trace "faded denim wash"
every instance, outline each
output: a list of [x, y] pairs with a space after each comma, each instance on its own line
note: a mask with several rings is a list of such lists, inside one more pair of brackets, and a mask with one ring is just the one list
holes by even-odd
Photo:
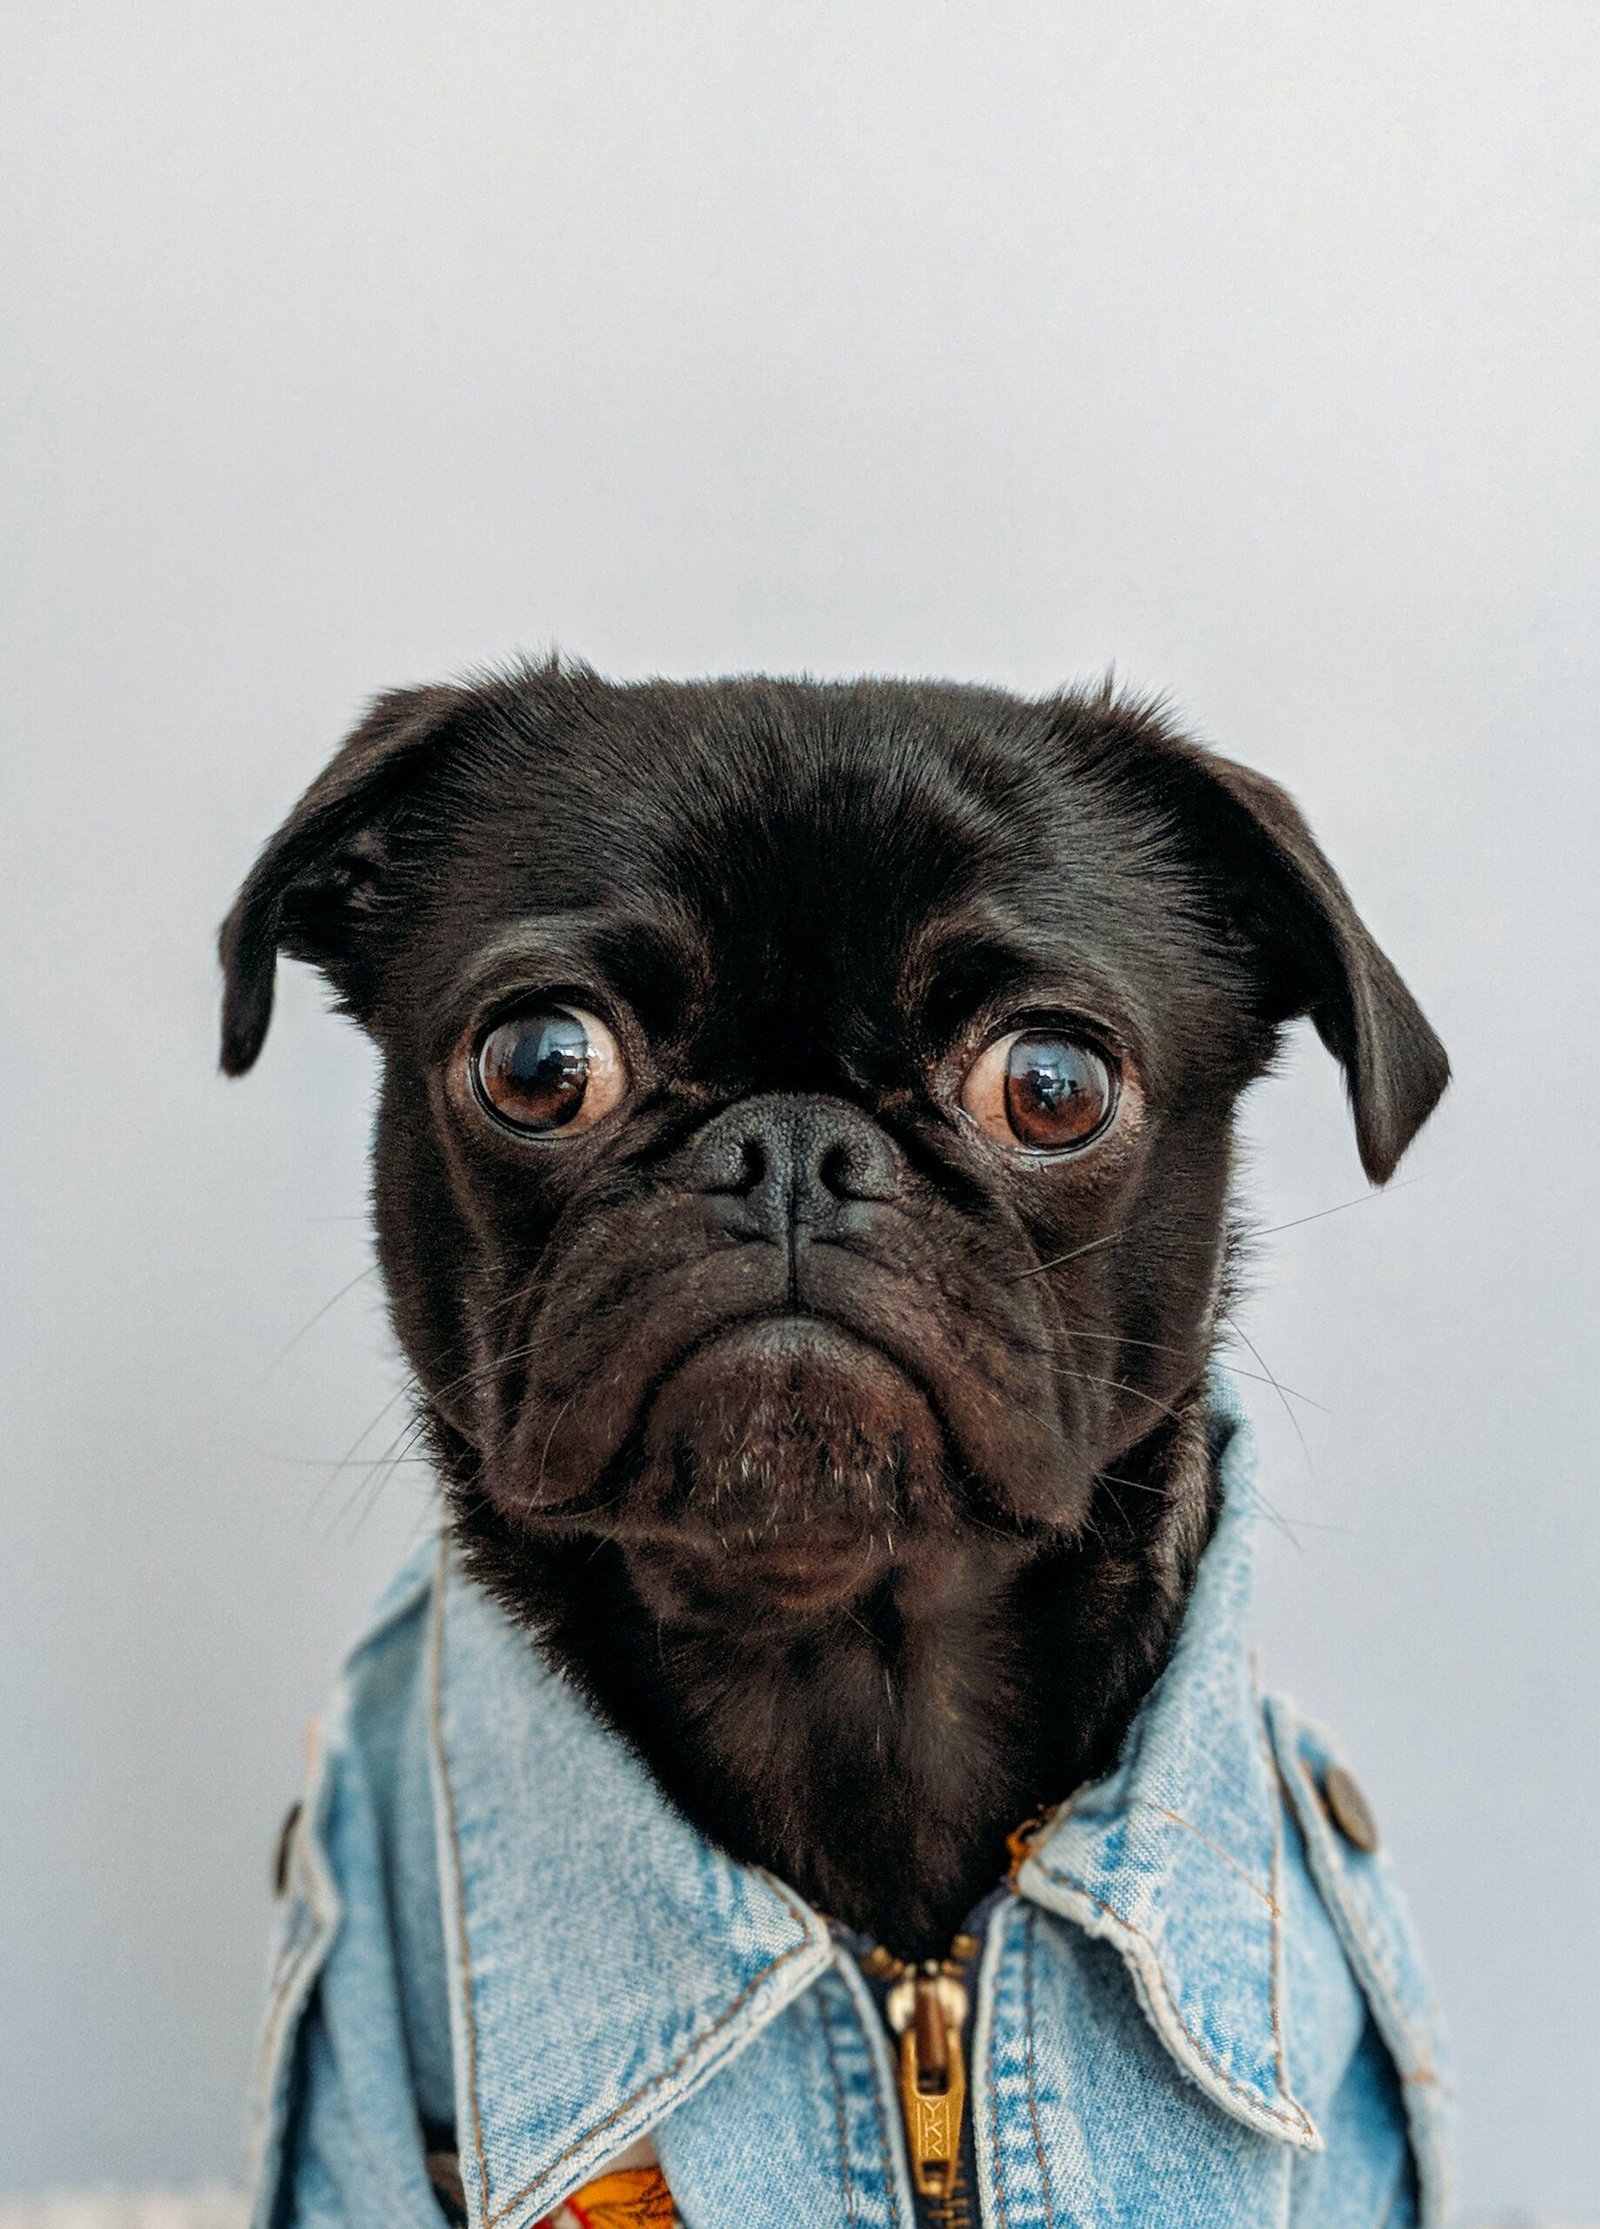
[[[718, 1853], [668, 1805], [647, 1773], [436, 1544], [401, 1572], [345, 1666], [292, 1841], [254, 2099], [255, 2225], [352, 2223], [358, 2229], [440, 2229], [441, 2214], [423, 2169], [422, 2122], [457, 2130], [472, 2229], [525, 2229], [647, 2131], [688, 2229], [915, 2229], [889, 2042], [854, 1960], [792, 1890]], [[1331, 1750], [1284, 1702], [1258, 1699], [1246, 1637], [1253, 1499], [1249, 1433], [1221, 1386], [1223, 1509], [1172, 1661], [1137, 1718], [1116, 1771], [1072, 1797], [1039, 1835], [985, 1931], [969, 2050], [981, 2214], [990, 2229], [1388, 2228], [1445, 2221], [1448, 2090], [1438, 2023], [1386, 1857], [1356, 1850], [1331, 1825], [1318, 1790]]]

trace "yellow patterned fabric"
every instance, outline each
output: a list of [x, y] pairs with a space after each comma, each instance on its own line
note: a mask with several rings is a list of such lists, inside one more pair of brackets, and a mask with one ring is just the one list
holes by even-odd
[[580, 2189], [541, 2224], [539, 2229], [679, 2229], [678, 2215], [659, 2167], [653, 2166], [610, 2171]]

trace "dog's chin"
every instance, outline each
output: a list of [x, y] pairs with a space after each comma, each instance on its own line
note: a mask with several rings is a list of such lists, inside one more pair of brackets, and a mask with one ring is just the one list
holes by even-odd
[[629, 1543], [623, 1550], [628, 1582], [645, 1611], [665, 1625], [737, 1632], [765, 1626], [775, 1634], [845, 1616], [887, 1576], [892, 1548], [883, 1539], [779, 1537], [747, 1549], [691, 1539]]
[[925, 1392], [884, 1352], [823, 1319], [787, 1315], [740, 1324], [698, 1345], [657, 1389], [644, 1419], [638, 1468], [628, 1488], [620, 1531], [634, 1588], [654, 1615], [669, 1619], [771, 1614], [800, 1620], [837, 1614], [874, 1589], [906, 1548], [909, 1534], [951, 1508], [945, 1433]]

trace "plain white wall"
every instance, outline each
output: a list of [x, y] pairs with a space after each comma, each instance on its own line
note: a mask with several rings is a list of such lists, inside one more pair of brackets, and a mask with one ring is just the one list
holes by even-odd
[[[1323, 1408], [1255, 1389], [1282, 1530], [1266, 1537], [1259, 1618], [1267, 1674], [1341, 1729], [1400, 1860], [1460, 2041], [1466, 2201], [1600, 2211], [1600, 1677], [1595, 1664], [1595, 814], [1597, 18], [1590, 0], [1344, 0], [1336, 7], [835, 0], [679, 8], [604, 0], [32, 4], [9, 14], [3, 427], [7, 446], [3, 1013], [9, 1276], [0, 1583], [0, 2188], [234, 2172], [274, 1831], [341, 1636], [427, 1510], [422, 1478], [374, 1466], [404, 1422], [372, 1278], [362, 1222], [369, 1061], [294, 970], [259, 1074], [237, 1088], [214, 1078], [212, 931], [253, 851], [372, 690], [554, 642], [619, 674], [753, 668], [944, 673], [1034, 689], [1106, 669], [1170, 690], [1206, 734], [1291, 784], [1451, 1047], [1458, 1083], [1392, 1192], [1269, 1240], [1245, 1328], [1276, 1374]], [[1249, 1114], [1260, 1220], [1287, 1224], [1363, 1194], [1333, 1068], [1304, 1044]]]

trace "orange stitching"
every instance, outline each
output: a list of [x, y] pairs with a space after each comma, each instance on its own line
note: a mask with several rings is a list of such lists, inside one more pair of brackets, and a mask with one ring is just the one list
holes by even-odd
[[550, 2179], [564, 2162], [653, 2091], [670, 2081], [705, 2042], [733, 2019], [760, 1985], [807, 1944], [803, 1941], [787, 1949], [755, 1975], [720, 2017], [701, 2033], [667, 2069], [634, 2092], [604, 2118], [573, 2141], [549, 2166], [504, 2202], [488, 2219], [487, 2229], [505, 2218], [506, 2214]]
[[860, 2221], [855, 2199], [855, 2180], [849, 2157], [847, 2112], [844, 2085], [838, 2062], [823, 1990], [817, 1992], [817, 2010], [835, 2096], [836, 2129], [848, 2222], [853, 2225]]
[[[1380, 1945], [1376, 1930], [1367, 1923], [1367, 1914], [1357, 1905], [1361, 1918], [1352, 1922], [1367, 1960], [1387, 2000], [1389, 2010], [1417, 2064], [1417, 2078], [1424, 2081], [1436, 2080], [1430, 2054], [1417, 2036], [1404, 2005], [1400, 1980], [1389, 1964], [1386, 1946]], [[1308, 1763], [1296, 1744], [1294, 1748], [1295, 1764], [1309, 1794], [1309, 1810], [1316, 1816], [1320, 1832], [1332, 1843], [1332, 1835], [1323, 1816], [1321, 1800]], [[1337, 1899], [1347, 1907], [1357, 1901], [1346, 1887], [1342, 1868], [1337, 1862], [1330, 1868], [1343, 1893]], [[1302, 1822], [1302, 1829], [1309, 1844], [1311, 1835]]]
[[[885, 2191], [889, 2201], [892, 2222], [897, 2229], [902, 2220], [899, 2183], [896, 2175], [887, 2122], [884, 2111], [883, 2088], [877, 2077], [877, 2069], [872, 2066], [870, 2084], [874, 2121], [878, 2136]], [[859, 2020], [859, 2007], [852, 2001], [852, 2010]]]
[[1154, 1805], [1148, 1798], [1131, 1798], [1132, 1805], [1156, 1810], [1158, 1815], [1184, 1828], [1198, 1839], [1229, 1867], [1251, 1891], [1265, 1903], [1276, 1919], [1279, 1915], [1279, 1907], [1274, 1893], [1262, 1888], [1242, 1865], [1207, 1834], [1182, 1815], [1164, 1807]]
[[[988, 2050], [986, 2054], [983, 2083], [991, 2134], [991, 2145], [995, 2190], [1000, 2216], [1000, 2229], [1010, 2229], [1010, 2214], [1006, 2188], [1006, 2160], [999, 2127], [997, 2094], [996, 2053], [992, 2020]], [[1000, 1985], [1000, 1962], [997, 1958], [992, 1969], [994, 1976], [992, 2004], [997, 2011]]]
[[1025, 2059], [1030, 2120], [1034, 2147], [1040, 2174], [1045, 2216], [1045, 2229], [1054, 2229], [1055, 2218], [1051, 2177], [1041, 2135], [1036, 2084], [1034, 2030], [1034, 1988], [1033, 1983], [1035, 1944], [1039, 1914], [1035, 1909], [1025, 1914], [1024, 1961]]
[[464, 2010], [468, 2049], [468, 2088], [483, 2216], [489, 2220], [489, 2193], [487, 2167], [478, 2096], [478, 2049], [469, 1936], [467, 1929], [457, 1811], [443, 1737], [443, 1696], [446, 1578], [446, 1543], [441, 1535], [434, 1628], [434, 1667], [430, 1714], [454, 1860], [456, 1921], [463, 1979]]
[[1285, 2096], [1292, 2096], [1287, 2074], [1286, 2053], [1280, 2014], [1282, 1947], [1282, 1871], [1284, 1847], [1283, 1808], [1287, 1798], [1283, 1789], [1262, 1706], [1255, 1658], [1252, 1650], [1251, 1683], [1257, 1729], [1268, 1777], [1269, 1799], [1272, 1805], [1273, 1838], [1272, 1859], [1270, 2005], [1278, 2083]]
[[[1439, 2075], [1402, 2002], [1402, 1985], [1368, 1922], [1364, 1910], [1350, 1922], [1388, 2004], [1388, 2008], [1418, 2064], [1410, 2070], [1397, 2069], [1402, 2084], [1436, 2086], [1444, 2096], [1454, 2097], [1455, 2091]], [[1324, 1819], [1320, 1797], [1309, 1766], [1296, 1741], [1290, 1744], [1297, 1772], [1309, 1791], [1309, 1810], [1316, 1815], [1319, 1831], [1332, 1844], [1333, 1839]], [[1340, 1886], [1335, 1898], [1342, 1906], [1355, 1900], [1345, 1883], [1343, 1868], [1335, 1862], [1331, 1869]], [[1301, 1820], [1301, 1830], [1309, 1846], [1314, 1836]]]
[[1249, 2088], [1227, 2072], [1193, 2033], [1173, 1997], [1154, 1942], [1145, 1932], [1097, 1896], [1073, 1876], [1059, 1872], [1056, 1877], [1131, 1934], [1144, 1943], [1150, 1954], [1157, 1983], [1175, 2022], [1197, 2055], [1227, 2087], [1235, 2091], [1268, 2117], [1299, 2128], [1308, 2135], [1314, 2133], [1314, 2127], [1296, 2100], [1286, 2093], [1291, 2111], [1284, 2112], [1263, 2103]]
[[[1213, 1851], [1258, 1896], [1273, 1909], [1273, 1899], [1229, 1853], [1183, 1815], [1156, 1803], [1149, 1797], [1134, 1795], [1127, 1799], [1126, 1808], [1146, 1808], [1185, 1829]], [[1033, 1861], [1043, 1871], [1061, 1880], [1068, 1877], [1043, 1854], [1058, 1831], [1079, 1808], [1084, 1798], [1090, 1791], [1091, 1783], [1063, 1804], [1050, 1820], [1047, 1833], [1041, 1834], [1037, 1848], [1030, 1852]]]
[[[1133, 1799], [1188, 1830], [1216, 1853], [1266, 1904], [1273, 1918], [1270, 2002], [1278, 2083], [1293, 2111], [1286, 2115], [1269, 2106], [1260, 2107], [1274, 2117], [1311, 2133], [1314, 2126], [1292, 2095], [1287, 2079], [1278, 2000], [1278, 1971], [1282, 1912], [1280, 1886], [1282, 1843], [1281, 1815], [1273, 1805], [1274, 1843], [1272, 1892], [1264, 1892], [1227, 1852], [1180, 1814], [1150, 1803], [1148, 1798]], [[1185, 2021], [1168, 1985], [1158, 1952], [1151, 1938], [1069, 1873], [1036, 1857], [1041, 1870], [1076, 1890], [1146, 1944], [1152, 1955], [1161, 1991], [1177, 2023], [1195, 2051], [1226, 2085], [1260, 2105], [1251, 2091], [1227, 2073], [1202, 2044]], [[1264, 1717], [1258, 1713], [1258, 1728], [1271, 1770], [1276, 1778], [1276, 1761], [1267, 1745]]]
[[490, 2214], [487, 2169], [478, 2096], [478, 2060], [469, 1939], [467, 1933], [457, 1813], [443, 1740], [442, 1701], [444, 1646], [444, 1546], [442, 1542], [436, 1631], [438, 1636], [432, 1718], [455, 1865], [456, 1916], [461, 1952], [468, 2045], [468, 2076], [474, 2136], [486, 2229], [490, 2229], [552, 2177], [565, 2161], [656, 2089], [672, 2079], [703, 2043], [733, 2019], [760, 1985], [809, 1944], [804, 1915], [779, 1882], [763, 1871], [761, 1875], [780, 1897], [790, 1915], [802, 1929], [802, 1938], [762, 1968], [724, 2011], [666, 2070], [631, 2094], [620, 2105], [575, 2140], [549, 2165]]

